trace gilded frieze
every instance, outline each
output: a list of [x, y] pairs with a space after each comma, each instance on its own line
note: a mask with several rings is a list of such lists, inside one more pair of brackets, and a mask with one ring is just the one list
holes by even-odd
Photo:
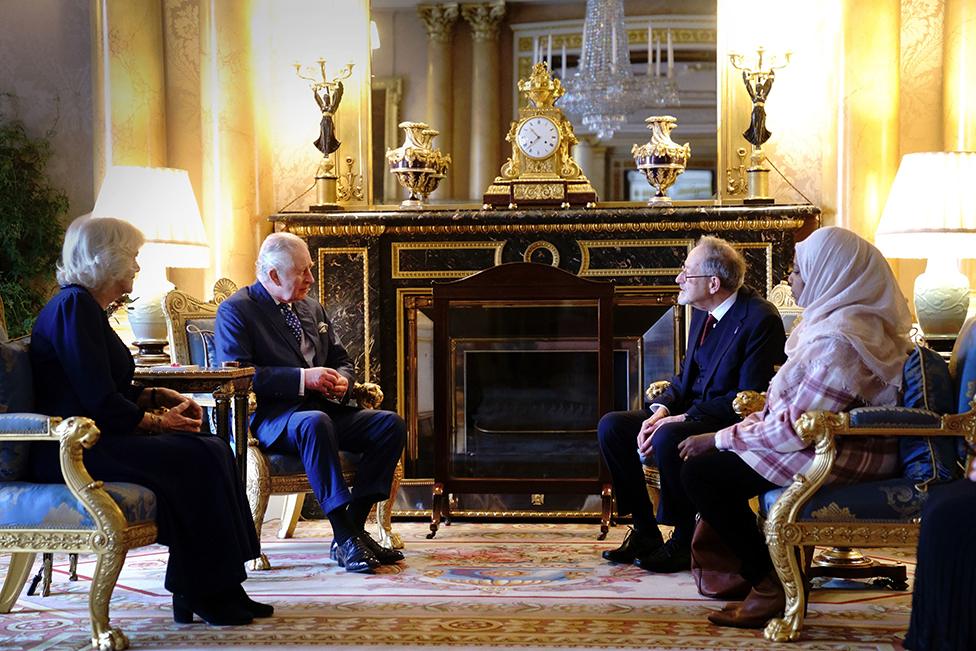
[[[448, 241], [444, 242], [391, 242], [392, 266], [391, 278], [396, 279], [434, 279], [463, 278], [484, 269], [501, 264], [505, 241]], [[463, 269], [451, 268], [458, 252], [464, 252], [464, 262], [467, 266]]]

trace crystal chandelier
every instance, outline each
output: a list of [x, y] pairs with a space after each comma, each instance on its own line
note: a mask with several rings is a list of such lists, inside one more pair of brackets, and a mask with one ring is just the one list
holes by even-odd
[[[571, 79], [563, 80], [567, 91], [559, 106], [584, 126], [582, 130], [595, 133], [600, 140], [608, 140], [625, 123], [628, 115], [643, 108], [678, 105], [677, 87], [672, 79], [651, 75], [652, 43], [648, 41], [648, 73], [646, 77], [635, 76], [632, 71], [624, 17], [623, 0], [587, 0], [583, 32], [583, 42], [578, 69]], [[660, 72], [660, 53], [657, 68]]]

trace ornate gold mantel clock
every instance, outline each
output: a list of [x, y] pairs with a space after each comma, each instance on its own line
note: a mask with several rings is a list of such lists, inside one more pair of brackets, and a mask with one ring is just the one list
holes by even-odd
[[595, 191], [571, 155], [571, 147], [578, 142], [570, 122], [553, 103], [565, 93], [559, 79], [552, 78], [547, 64], [543, 62], [534, 65], [530, 79], [518, 81], [518, 89], [535, 105], [520, 108], [518, 120], [512, 122], [506, 141], [512, 144], [512, 156], [502, 165], [500, 173], [486, 191], [483, 200], [486, 208], [500, 206], [514, 208], [524, 205], [557, 207], [586, 206], [597, 200]]

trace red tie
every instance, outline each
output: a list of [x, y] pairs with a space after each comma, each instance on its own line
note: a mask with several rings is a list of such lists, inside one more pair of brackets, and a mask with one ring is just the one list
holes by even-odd
[[710, 331], [712, 330], [716, 320], [711, 313], [708, 313], [700, 338], [698, 343], [699, 347], [704, 343], [705, 339]]

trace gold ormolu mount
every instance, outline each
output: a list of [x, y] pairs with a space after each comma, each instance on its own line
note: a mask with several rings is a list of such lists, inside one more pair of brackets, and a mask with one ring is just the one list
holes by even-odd
[[[500, 173], [484, 193], [483, 200], [485, 209], [499, 206], [514, 208], [525, 205], [560, 207], [589, 206], [597, 199], [595, 191], [572, 156], [570, 148], [578, 142], [570, 122], [554, 104], [565, 92], [559, 79], [553, 78], [546, 62], [541, 62], [534, 65], [529, 79], [518, 81], [518, 90], [534, 104], [520, 108], [518, 120], [512, 122], [506, 141], [512, 144], [512, 155], [501, 167]], [[542, 158], [530, 157], [520, 146], [517, 139], [518, 128], [526, 121], [536, 117], [544, 117], [554, 124], [558, 132], [558, 145], [552, 153]]]

